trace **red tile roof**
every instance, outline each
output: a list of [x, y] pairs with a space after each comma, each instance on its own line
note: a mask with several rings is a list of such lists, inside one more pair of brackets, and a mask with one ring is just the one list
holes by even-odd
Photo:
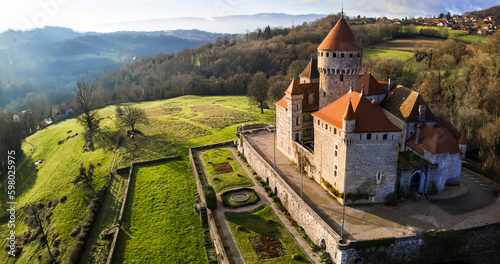
[[287, 104], [285, 96], [277, 102], [275, 103], [276, 105], [281, 107], [285, 109], [287, 108]]
[[360, 93], [354, 92], [346, 94], [334, 102], [323, 108], [317, 112], [312, 114], [314, 116], [337, 127], [342, 128], [343, 122], [343, 117], [350, 101], [351, 101], [353, 110], [354, 111], [353, 115], [356, 122], [355, 132], [363, 133], [364, 132], [391, 132], [402, 131], [387, 118], [382, 109], [378, 104], [373, 104], [365, 97], [360, 97]]
[[420, 144], [416, 145], [415, 143], [416, 133], [405, 143], [410, 147], [423, 154], [425, 149], [435, 154], [444, 153], [448, 153], [452, 154], [456, 153], [460, 153], [458, 146], [458, 144], [456, 140], [447, 128], [441, 127], [435, 127], [435, 128], [425, 125], [421, 127], [420, 138]]
[[464, 132], [462, 132], [462, 134], [459, 140], [459, 144], [463, 145], [467, 145], [466, 133]]
[[352, 120], [356, 119], [354, 117], [354, 112], [351, 101], [349, 101], [347, 108], [343, 116], [343, 119], [346, 120]]
[[286, 93], [293, 95], [298, 95], [303, 94], [303, 90], [302, 92], [299, 86], [299, 83], [294, 79], [293, 79], [288, 88], [285, 92]]
[[370, 73], [362, 75], [359, 79], [358, 84], [358, 91], [359, 93], [363, 89], [366, 96], [382, 94], [386, 94], [385, 90], [379, 82], [378, 82]]
[[362, 46], [357, 40], [354, 34], [349, 26], [345, 20], [345, 19], [341, 18], [319, 46], [317, 50], [324, 50], [347, 51], [362, 51]]
[[[297, 81], [293, 80], [289, 86], [285, 93], [292, 95], [303, 95], [302, 104], [302, 112], [313, 112], [319, 110], [319, 83], [307, 83], [299, 84]], [[286, 96], [279, 100], [276, 104], [286, 109], [287, 107]], [[309, 96], [310, 92], [314, 94], [314, 104], [309, 104]]]

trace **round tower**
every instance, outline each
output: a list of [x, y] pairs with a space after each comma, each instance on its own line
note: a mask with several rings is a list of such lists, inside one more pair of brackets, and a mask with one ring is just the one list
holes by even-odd
[[324, 107], [333, 102], [348, 92], [351, 82], [354, 87], [358, 87], [358, 81], [362, 63], [362, 49], [361, 45], [356, 39], [354, 34], [343, 17], [342, 17], [323, 41], [318, 48], [318, 70], [320, 74], [319, 110]]

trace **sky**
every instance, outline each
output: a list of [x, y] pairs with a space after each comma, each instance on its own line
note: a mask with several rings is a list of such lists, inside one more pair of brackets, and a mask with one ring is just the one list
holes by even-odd
[[[311, 14], [328, 14], [341, 12], [342, 0], [286, 0], [282, 1], [272, 0], [191, 0], [187, 2], [176, 0], [80, 0], [18, 0], [16, 1], [6, 1], [1, 4], [0, 15], [0, 32], [10, 29], [29, 29], [46, 26], [58, 26], [71, 28], [80, 31], [86, 31], [96, 25], [107, 23], [178, 17], [210, 17], [264, 13]], [[385, 16], [390, 18], [410, 16], [433, 16], [442, 13], [461, 14], [467, 11], [485, 9], [495, 5], [500, 5], [500, 0], [448, 0], [444, 1], [434, 0], [358, 0], [354, 1], [345, 1], [344, 10], [348, 16]]]

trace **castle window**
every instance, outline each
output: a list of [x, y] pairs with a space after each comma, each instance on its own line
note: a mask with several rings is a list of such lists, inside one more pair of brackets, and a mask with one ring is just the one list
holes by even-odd
[[296, 142], [300, 142], [300, 133], [295, 133], [295, 140]]
[[307, 128], [304, 132], [304, 136], [307, 136], [305, 137], [310, 136], [312, 135], [312, 129], [311, 128]]
[[337, 130], [338, 129], [334, 128], [334, 134], [337, 134]]
[[383, 136], [383, 140], [387, 140], [387, 134], [384, 134]]
[[336, 57], [336, 53], [334, 53], [333, 52], [332, 57]]
[[336, 177], [338, 173], [337, 170], [337, 165], [334, 165], [334, 176]]
[[299, 110], [299, 105], [296, 106], [297, 110]]
[[358, 53], [357, 55], [358, 59], [361, 55], [361, 53]]
[[340, 82], [343, 82], [344, 80], [344, 75], [340, 75]]
[[325, 129], [328, 130], [328, 126], [329, 125], [325, 124]]
[[308, 95], [308, 104], [314, 104], [314, 93], [312, 92], [311, 91]]
[[326, 92], [323, 92], [324, 96], [325, 98], [326, 96]]
[[334, 156], [337, 157], [338, 155], [338, 146], [339, 145], [335, 144]]
[[341, 53], [341, 58], [344, 58], [345, 54], [343, 53]]
[[305, 114], [303, 117], [303, 122], [308, 122], [312, 120], [312, 116], [309, 114]]
[[326, 52], [326, 57], [329, 57], [329, 52]]
[[317, 121], [318, 125], [320, 125], [320, 120]]
[[351, 52], [349, 55], [349, 58], [353, 58], [353, 54]]
[[321, 52], [321, 57], [323, 57], [323, 52]]
[[372, 135], [373, 134], [369, 133], [367, 135], [367, 140], [371, 140]]

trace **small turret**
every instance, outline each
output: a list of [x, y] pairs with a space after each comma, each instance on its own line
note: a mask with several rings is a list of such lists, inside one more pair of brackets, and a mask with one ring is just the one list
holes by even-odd
[[355, 132], [355, 126], [356, 122], [354, 112], [354, 110], [352, 106], [351, 100], [350, 99], [343, 117], [343, 129], [345, 133], [351, 133]]
[[460, 155], [462, 159], [464, 158], [466, 153], [467, 147], [467, 142], [466, 135], [465, 131], [463, 131], [461, 136], [458, 143], [459, 143], [459, 148], [461, 155]]

